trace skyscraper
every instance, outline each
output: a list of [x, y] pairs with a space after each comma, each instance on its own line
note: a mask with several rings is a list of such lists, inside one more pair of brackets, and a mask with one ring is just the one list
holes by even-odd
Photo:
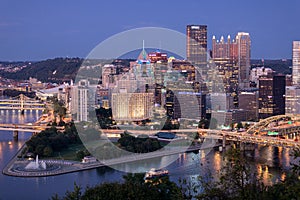
[[[235, 69], [231, 74], [231, 80], [237, 79], [232, 83], [239, 81], [239, 87], [242, 88], [248, 87], [249, 79], [250, 62], [251, 52], [251, 42], [249, 33], [240, 32], [236, 35], [235, 40], [231, 41], [230, 36], [228, 36], [227, 41], [225, 41], [223, 35], [220, 40], [216, 40], [215, 36], [213, 36], [212, 43], [212, 56], [219, 70], [223, 71], [227, 69]], [[232, 66], [228, 68], [228, 63]], [[239, 71], [236, 71], [236, 66]]]
[[300, 85], [300, 41], [293, 41], [293, 55], [292, 57], [293, 61], [292, 74], [292, 80], [294, 85]]
[[115, 120], [120, 121], [137, 121], [147, 119], [151, 117], [152, 117], [152, 112], [151, 112], [153, 108], [154, 94], [152, 93], [112, 93], [112, 112]]
[[72, 97], [71, 106], [71, 112], [73, 116], [73, 118], [77, 121], [88, 121], [88, 114], [91, 107], [94, 107], [95, 103], [95, 99], [91, 97], [95, 97], [95, 95], [92, 91], [96, 91], [91, 88], [94, 86], [90, 86], [89, 81], [87, 80], [80, 80], [76, 85], [72, 87], [71, 92], [72, 92], [71, 99]]
[[249, 72], [251, 64], [250, 65], [251, 49], [251, 42], [249, 33], [241, 32], [240, 31], [236, 37], [236, 42], [238, 46], [238, 64], [240, 72], [239, 74], [239, 78], [241, 85], [241, 87], [248, 87], [249, 79]]
[[261, 76], [259, 79], [259, 119], [262, 119], [276, 115], [285, 114], [285, 76], [283, 75], [268, 75], [266, 76]]
[[232, 59], [228, 58], [217, 58], [213, 59], [214, 63], [216, 66], [223, 80], [225, 92], [228, 93], [236, 92], [238, 90], [239, 76], [239, 69], [236, 61]]
[[113, 90], [111, 95], [111, 99], [112, 111], [114, 119], [118, 121], [124, 121], [128, 122], [145, 120], [152, 116], [152, 109], [154, 105], [154, 75], [153, 68], [145, 50], [144, 47], [138, 57], [137, 61], [133, 63], [131, 68], [127, 74], [121, 74], [117, 77], [116, 84]]
[[239, 93], [239, 97], [238, 99], [239, 105], [239, 109], [241, 109], [245, 111], [247, 115], [247, 120], [253, 121], [257, 121], [258, 117], [258, 90], [256, 89], [249, 90], [247, 91], [243, 91]]
[[193, 65], [201, 69], [202, 71], [202, 75], [206, 77], [207, 71], [204, 69], [206, 69], [207, 59], [207, 26], [205, 25], [187, 25], [186, 33], [187, 37], [186, 49], [187, 51], [187, 60]]
[[110, 86], [108, 85], [114, 82], [113, 78], [115, 74], [116, 76], [117, 69], [115, 65], [109, 64], [107, 64], [102, 67], [102, 85], [104, 88], [108, 88]]
[[299, 105], [300, 99], [300, 87], [298, 86], [289, 86], [287, 87], [286, 88], [285, 105], [285, 113], [288, 114], [300, 114], [300, 103]]

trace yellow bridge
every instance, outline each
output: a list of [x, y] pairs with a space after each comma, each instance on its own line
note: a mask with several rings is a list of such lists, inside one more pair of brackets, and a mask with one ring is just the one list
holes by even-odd
[[45, 108], [45, 104], [42, 102], [41, 101], [30, 98], [22, 94], [17, 97], [10, 99], [0, 99], [0, 110], [22, 110], [20, 111], [29, 110], [44, 110]]

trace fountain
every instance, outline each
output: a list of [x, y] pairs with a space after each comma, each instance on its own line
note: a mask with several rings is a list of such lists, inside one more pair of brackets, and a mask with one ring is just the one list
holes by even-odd
[[33, 161], [27, 164], [28, 165], [24, 168], [27, 170], [45, 170], [46, 168], [46, 163], [43, 161], [39, 162], [38, 157], [38, 156], [37, 154], [35, 161]]
[[38, 155], [37, 155], [35, 160], [28, 163], [20, 162], [22, 163], [17, 164], [10, 169], [12, 173], [18, 173], [16, 174], [25, 173], [21, 175], [24, 176], [29, 176], [27, 177], [34, 176], [41, 176], [47, 174], [44, 172], [50, 172], [55, 171], [61, 168], [61, 163], [57, 162], [50, 162], [46, 163], [45, 161], [39, 161]]

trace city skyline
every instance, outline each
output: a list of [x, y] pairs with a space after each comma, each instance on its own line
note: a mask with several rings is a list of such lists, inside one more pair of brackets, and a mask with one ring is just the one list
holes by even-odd
[[121, 1], [112, 0], [108, 1], [34, 1], [30, 0], [17, 2], [2, 0], [1, 4], [0, 21], [0, 184], [0, 199], [143, 199], [147, 200], [200, 199], [298, 199], [300, 194], [300, 29], [298, 17], [300, 0], [292, 0], [286, 2], [266, 0], [240, 1], [235, 0], [219, 1], [190, 0], [186, 1], [139, 1], [135, 0]]
[[[217, 7], [214, 2], [205, 2], [191, 1], [182, 4], [156, 1], [144, 2], [127, 1], [117, 3], [113, 1], [105, 2], [82, 3], [66, 2], [48, 2], [31, 4], [27, 2], [21, 2], [17, 4], [7, 1], [2, 4], [3, 11], [0, 15], [0, 41], [2, 45], [0, 60], [6, 61], [27, 60], [39, 60], [57, 57], [85, 57], [96, 45], [114, 34], [134, 28], [147, 27], [164, 27], [184, 33], [187, 24], [202, 24], [208, 26], [208, 49], [211, 49], [211, 41], [213, 34], [218, 38], [225, 33], [233, 36], [236, 32], [250, 32], [253, 43], [252, 54], [252, 59], [271, 59], [292, 58], [292, 41], [300, 39], [300, 28], [297, 24], [297, 12], [300, 2], [296, 1], [289, 1], [289, 3], [268, 1], [260, 2], [256, 1], [246, 2], [238, 5], [236, 1], [224, 2], [219, 2]], [[182, 15], [178, 15], [173, 10], [180, 10]], [[231, 9], [235, 12], [227, 12]]]

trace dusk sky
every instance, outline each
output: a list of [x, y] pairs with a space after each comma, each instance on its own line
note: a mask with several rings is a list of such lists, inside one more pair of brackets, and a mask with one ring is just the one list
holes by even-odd
[[252, 58], [274, 59], [279, 58], [291, 58], [293, 40], [300, 40], [300, 0], [283, 1], [271, 0], [253, 0], [249, 1], [233, 0], [206, 1], [202, 0], [169, 1], [163, 0], [136, 0], [118, 1], [114, 0], [104, 1], [85, 1], [63, 0], [34, 1], [30, 0], [22, 1], [2, 0], [0, 4], [0, 61], [39, 60], [57, 57], [84, 57], [100, 42], [117, 33], [134, 28], [143, 27], [161, 27], [176, 30], [185, 34], [186, 24], [204, 24], [208, 26], [208, 41], [210, 49], [212, 35], [216, 35], [218, 40], [223, 34], [226, 38], [229, 33], [232, 37], [239, 31], [249, 32], [252, 40]]

